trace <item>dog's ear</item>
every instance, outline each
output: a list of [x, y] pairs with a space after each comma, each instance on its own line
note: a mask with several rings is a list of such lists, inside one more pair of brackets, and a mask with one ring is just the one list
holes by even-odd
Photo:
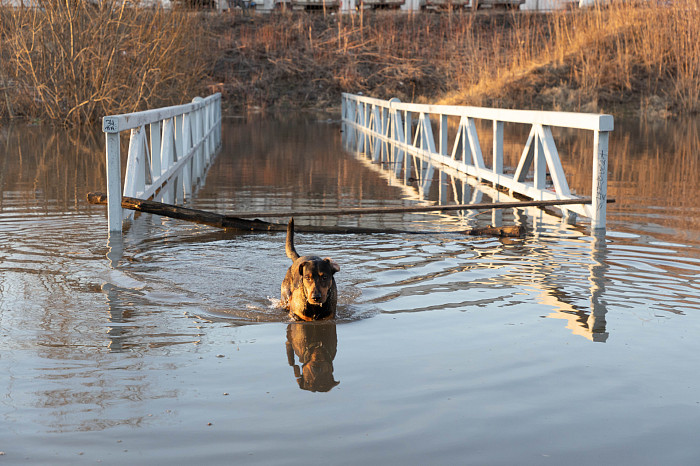
[[324, 261], [328, 263], [333, 271], [333, 273], [340, 271], [340, 267], [339, 266], [335, 261], [330, 258], [325, 258]]
[[300, 263], [298, 267], [298, 272], [299, 276], [303, 276], [303, 271], [304, 267], [308, 262], [309, 261], [305, 261], [301, 263]]

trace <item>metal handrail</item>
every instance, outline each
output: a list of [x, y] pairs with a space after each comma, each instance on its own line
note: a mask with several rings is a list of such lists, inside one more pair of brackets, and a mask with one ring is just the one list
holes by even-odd
[[[196, 97], [192, 103], [125, 114], [103, 117], [103, 131], [106, 137], [108, 216], [109, 232], [121, 232], [123, 221], [132, 217], [134, 212], [121, 209], [121, 195], [142, 199], [157, 198], [169, 203], [181, 203], [192, 194], [192, 190], [202, 178], [221, 142], [221, 94], [217, 93], [206, 98]], [[130, 130], [130, 137], [127, 164], [122, 193], [120, 132]]]
[[[608, 115], [562, 112], [515, 110], [474, 107], [402, 103], [397, 98], [388, 101], [359, 95], [344, 93], [342, 97], [342, 121], [358, 132], [359, 151], [372, 145], [372, 157], [376, 160], [393, 148], [394, 168], [397, 177], [405, 164], [404, 175], [410, 171], [411, 156], [428, 163], [427, 171], [423, 179], [425, 186], [429, 185], [435, 167], [452, 169], [536, 200], [578, 199], [570, 191], [552, 134], [551, 127], [563, 127], [594, 131], [593, 153], [592, 205], [569, 206], [561, 209], [567, 214], [572, 212], [591, 218], [592, 229], [605, 229], [606, 217], [608, 149], [609, 134], [614, 128], [613, 116]], [[515, 173], [510, 175], [503, 172], [503, 123], [519, 123], [532, 125]], [[489, 120], [493, 122], [493, 162], [490, 168], [485, 165], [474, 120]], [[454, 141], [448, 141], [447, 118], [451, 116], [460, 118]], [[551, 175], [554, 191], [545, 187], [547, 169]], [[432, 120], [438, 120], [437, 145], [432, 126]], [[534, 169], [534, 181], [525, 181], [530, 168]], [[412, 123], [417, 116], [417, 125]]]

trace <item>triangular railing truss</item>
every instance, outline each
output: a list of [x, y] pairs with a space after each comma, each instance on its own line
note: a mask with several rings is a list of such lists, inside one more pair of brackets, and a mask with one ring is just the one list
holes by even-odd
[[[593, 228], [604, 228], [607, 197], [607, 165], [609, 133], [613, 130], [613, 119], [611, 115], [513, 110], [401, 103], [397, 98], [387, 101], [343, 93], [343, 121], [350, 128], [345, 140], [352, 145], [356, 140], [358, 151], [371, 155], [372, 161], [393, 164], [394, 174], [398, 177], [403, 172], [405, 182], [412, 178], [420, 181], [420, 192], [425, 198], [435, 170], [449, 167], [484, 182], [536, 200], [552, 200], [577, 199], [570, 190], [552, 133], [552, 127], [576, 128], [594, 131], [593, 153], [592, 205], [569, 205], [560, 209], [567, 218], [575, 214], [591, 218]], [[530, 130], [514, 174], [506, 174], [503, 169], [504, 123], [530, 124]], [[476, 120], [492, 121], [493, 127], [493, 150], [491, 167], [486, 166], [477, 131]], [[450, 142], [448, 128], [448, 117], [460, 118]], [[547, 173], [551, 179], [551, 186], [547, 186]], [[437, 121], [437, 129], [432, 128]]]

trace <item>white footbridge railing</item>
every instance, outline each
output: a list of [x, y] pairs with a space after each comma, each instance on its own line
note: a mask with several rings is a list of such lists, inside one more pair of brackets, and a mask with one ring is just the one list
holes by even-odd
[[[133, 211], [122, 209], [121, 204], [122, 195], [142, 199], [155, 199], [178, 204], [191, 197], [194, 188], [203, 177], [221, 143], [221, 95], [217, 93], [206, 98], [195, 97], [193, 103], [120, 115], [103, 117], [103, 131], [106, 137], [106, 158], [109, 232], [121, 232], [123, 220], [133, 218]], [[122, 192], [120, 132], [130, 130], [128, 156]]]
[[[388, 101], [344, 93], [342, 97], [342, 120], [353, 130], [345, 137], [361, 151], [370, 152], [375, 162], [389, 156], [394, 164], [394, 172], [397, 177], [403, 171], [405, 180], [410, 176], [412, 163], [426, 187], [430, 185], [434, 168], [443, 169], [447, 168], [509, 190], [535, 200], [557, 200], [580, 199], [571, 193], [552, 134], [552, 127], [574, 128], [593, 131], [593, 168], [591, 205], [569, 205], [560, 207], [565, 215], [578, 214], [590, 218], [592, 229], [604, 229], [606, 221], [608, 149], [609, 134], [614, 126], [612, 115], [498, 109], [460, 106], [430, 105], [403, 103], [396, 99]], [[504, 173], [504, 123], [517, 123], [530, 125], [530, 131], [514, 174]], [[486, 165], [477, 133], [475, 120], [491, 121], [493, 125], [493, 152], [490, 166]], [[448, 117], [459, 118], [456, 134], [448, 139]], [[550, 174], [553, 190], [546, 187], [546, 173]], [[527, 178], [531, 169], [535, 172], [532, 181]], [[437, 133], [432, 130], [433, 121], [438, 123]]]

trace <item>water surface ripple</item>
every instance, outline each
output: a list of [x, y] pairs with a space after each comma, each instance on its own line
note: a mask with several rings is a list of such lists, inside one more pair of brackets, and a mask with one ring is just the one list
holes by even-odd
[[[435, 234], [297, 235], [297, 251], [332, 257], [340, 264], [338, 317], [332, 322], [306, 325], [292, 322], [278, 305], [280, 282], [291, 261], [285, 257], [283, 233], [238, 234], [149, 215], [140, 215], [122, 236], [107, 237], [105, 207], [87, 205], [85, 192], [104, 189], [104, 156], [99, 135], [62, 137], [42, 127], [5, 128], [0, 134], [0, 367], [4, 376], [0, 385], [0, 448], [9, 464], [173, 464], [196, 461], [211, 464], [380, 464], [697, 464], [700, 454], [695, 437], [700, 417], [700, 252], [699, 187], [679, 186], [673, 173], [697, 169], [698, 124], [685, 123], [678, 128], [645, 128], [644, 147], [624, 135], [643, 129], [617, 124], [611, 148], [610, 195], [619, 200], [609, 207], [607, 235], [592, 236], [586, 224], [569, 225], [519, 209], [501, 212], [504, 224], [524, 223], [530, 231], [524, 238], [468, 237], [453, 231], [492, 222], [492, 213], [400, 214], [296, 220], [300, 223], [430, 230]], [[341, 148], [337, 124], [313, 121], [288, 123], [262, 119], [227, 122], [223, 149], [190, 206], [218, 211], [420, 204], [414, 187], [392, 185], [376, 166]], [[559, 148], [572, 189], [585, 194], [591, 176], [577, 138], [571, 135]], [[654, 166], [656, 158], [663, 157], [672, 174], [659, 170], [630, 177], [631, 170]], [[469, 198], [489, 200], [488, 193], [470, 189]], [[428, 200], [437, 200], [437, 187]]]

